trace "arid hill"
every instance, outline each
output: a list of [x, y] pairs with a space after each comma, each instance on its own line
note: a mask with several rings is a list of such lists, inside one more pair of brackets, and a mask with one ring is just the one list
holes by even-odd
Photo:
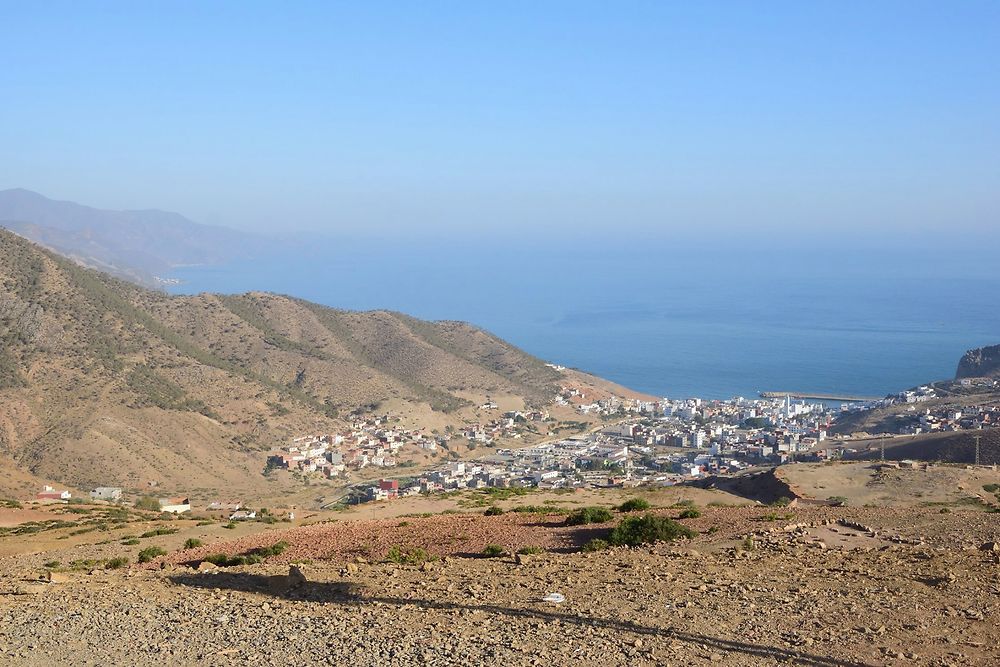
[[519, 405], [546, 405], [562, 382], [600, 382], [581, 373], [559, 372], [481, 329], [462, 322], [427, 322], [389, 311], [348, 312], [274, 294], [168, 296], [83, 268], [8, 231], [0, 230], [0, 489], [22, 491], [46, 479], [82, 488], [98, 483], [138, 489], [157, 482], [161, 489], [245, 489], [261, 483], [261, 452], [297, 433], [338, 428], [353, 411], [390, 411], [415, 424], [453, 425], [474, 417], [475, 406], [488, 396]]

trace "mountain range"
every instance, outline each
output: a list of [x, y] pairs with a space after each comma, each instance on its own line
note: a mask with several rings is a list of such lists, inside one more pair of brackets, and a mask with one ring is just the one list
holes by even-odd
[[149, 287], [161, 285], [160, 278], [175, 266], [214, 264], [253, 256], [273, 241], [235, 230], [196, 223], [177, 213], [155, 210], [116, 211], [98, 209], [67, 201], [57, 201], [25, 189], [0, 190], [0, 225], [82, 264]]

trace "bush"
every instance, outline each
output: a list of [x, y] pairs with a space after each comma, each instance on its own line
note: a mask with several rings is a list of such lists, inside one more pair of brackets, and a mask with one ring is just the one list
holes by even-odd
[[410, 548], [406, 548], [398, 546], [393, 546], [389, 551], [386, 557], [387, 561], [399, 564], [417, 565], [436, 559], [422, 548], [416, 547]]
[[613, 515], [608, 509], [601, 507], [586, 507], [574, 511], [566, 518], [566, 525], [584, 525], [596, 523], [604, 523], [613, 519]]
[[221, 567], [227, 567], [243, 565], [256, 564], [263, 562], [267, 558], [281, 554], [290, 546], [286, 541], [280, 541], [268, 547], [260, 547], [232, 556], [220, 553], [207, 556], [203, 560]]
[[611, 531], [608, 540], [613, 545], [623, 545], [634, 546], [662, 541], [670, 541], [682, 538], [691, 538], [697, 535], [697, 532], [669, 518], [648, 514], [640, 517], [633, 516], [625, 518]]
[[231, 521], [222, 526], [222, 528], [231, 530], [236, 528], [237, 524], [235, 522]]
[[140, 543], [140, 539], [133, 537], [125, 539], [120, 544], [128, 546], [136, 545]]
[[619, 506], [618, 510], [622, 512], [642, 511], [650, 509], [650, 503], [646, 500], [642, 498], [633, 498], [628, 500], [627, 500]]
[[158, 499], [152, 496], [144, 496], [136, 501], [134, 505], [136, 509], [142, 510], [160, 512], [160, 504]]
[[545, 549], [541, 547], [537, 546], [526, 546], [519, 549], [516, 553], [522, 555], [533, 555], [538, 554], [545, 553]]
[[482, 552], [482, 556], [490, 558], [503, 556], [506, 552], [502, 546], [494, 544], [491, 544], [486, 546]]
[[484, 513], [485, 516], [495, 516], [504, 514], [504, 510], [502, 508], [495, 506], [490, 506]]
[[184, 549], [192, 549], [197, 548], [203, 546], [203, 542], [199, 539], [195, 538], [190, 538], [185, 541], [184, 545]]
[[174, 528], [159, 527], [141, 534], [139, 537], [142, 538], [149, 538], [164, 535], [168, 535], [173, 534], [178, 532], [178, 529]]
[[841, 507], [848, 505], [848, 498], [843, 496], [831, 496], [827, 500], [836, 506]]
[[61, 562], [57, 560], [51, 560], [43, 563], [43, 567], [49, 569], [53, 569], [57, 568], [61, 566]]
[[162, 548], [157, 546], [149, 547], [140, 551], [138, 555], [138, 563], [147, 563], [160, 556], [166, 555], [167, 552]]
[[982, 486], [983, 490], [987, 492], [992, 493], [1000, 492], [1000, 484], [991, 483]]
[[587, 552], [592, 552], [604, 550], [610, 547], [610, 544], [607, 540], [596, 538], [589, 541], [582, 546], [582, 551]]
[[126, 557], [116, 557], [108, 560], [105, 564], [105, 569], [119, 569], [124, 567], [129, 564], [129, 559]]
[[682, 511], [679, 516], [680, 519], [692, 519], [697, 518], [701, 516], [701, 512], [696, 508], [687, 508]]
[[777, 507], [788, 507], [791, 503], [791, 499], [787, 497], [781, 497], [770, 503], [770, 506]]

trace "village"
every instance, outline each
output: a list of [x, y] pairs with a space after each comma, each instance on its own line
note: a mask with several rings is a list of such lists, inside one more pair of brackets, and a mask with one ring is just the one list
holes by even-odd
[[[924, 385], [893, 394], [879, 400], [845, 405], [844, 412], [895, 407], [897, 411], [892, 420], [883, 423], [886, 433], [897, 435], [916, 435], [935, 432], [948, 432], [989, 428], [1000, 424], [1000, 406], [981, 404], [973, 402], [960, 406], [952, 405], [925, 407], [921, 404], [941, 397], [942, 390], [932, 385]], [[996, 380], [988, 378], [964, 378], [943, 389], [951, 395], [968, 392], [973, 394], [994, 391], [1000, 384]]]
[[[484, 419], [438, 433], [403, 427], [399, 418], [388, 414], [358, 417], [342, 432], [299, 436], [268, 454], [263, 474], [284, 470], [305, 479], [317, 477], [341, 484], [345, 490], [338, 503], [353, 504], [470, 489], [509, 488], [568, 489], [650, 486], [668, 486], [709, 476], [733, 474], [752, 468], [793, 462], [831, 460], [851, 455], [850, 440], [828, 440], [828, 432], [839, 415], [861, 409], [899, 405], [907, 411], [896, 419], [900, 433], [915, 434], [926, 432], [986, 428], [1000, 424], [1000, 407], [971, 405], [964, 408], [924, 408], [919, 405], [937, 396], [934, 387], [923, 386], [872, 402], [846, 403], [769, 398], [717, 400], [687, 399], [649, 401], [610, 395], [593, 401], [578, 389], [562, 387], [554, 399], [556, 405], [569, 406], [591, 421], [556, 422], [546, 410], [502, 411], [489, 399], [478, 408]], [[202, 509], [233, 521], [260, 519], [238, 501], [217, 501]], [[159, 511], [176, 514], [192, 511], [189, 499], [181, 497], [155, 498]], [[124, 501], [122, 488], [99, 487], [90, 492], [90, 499], [114, 503]], [[69, 502], [70, 492], [47, 487], [36, 495], [40, 502]], [[572, 431], [564, 437], [556, 437], [562, 429]]]
[[667, 486], [711, 475], [735, 473], [757, 465], [772, 465], [795, 460], [820, 460], [839, 456], [839, 449], [822, 447], [837, 410], [820, 403], [738, 398], [727, 401], [704, 401], [698, 399], [652, 402], [628, 400], [614, 397], [581, 408], [621, 419], [593, 431], [523, 447], [497, 447], [494, 452], [471, 460], [449, 460], [417, 475], [387, 476], [375, 483], [352, 485], [344, 502], [357, 503], [466, 489], [509, 488], [567, 489], [581, 488], [630, 487], [645, 485]]

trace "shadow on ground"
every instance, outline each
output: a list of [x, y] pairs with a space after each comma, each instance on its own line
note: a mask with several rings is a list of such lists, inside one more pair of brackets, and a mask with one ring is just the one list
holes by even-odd
[[363, 606], [376, 603], [413, 607], [424, 610], [469, 610], [513, 618], [520, 618], [611, 629], [640, 636], [656, 636], [709, 648], [713, 651], [735, 653], [762, 658], [769, 658], [796, 664], [817, 667], [872, 667], [866, 663], [853, 662], [825, 656], [813, 655], [790, 649], [754, 644], [673, 629], [652, 627], [629, 621], [556, 612], [540, 608], [517, 608], [485, 604], [465, 604], [456, 602], [416, 598], [412, 599], [370, 595], [364, 585], [347, 582], [307, 582], [289, 587], [286, 575], [271, 576], [246, 573], [219, 572], [215, 573], [189, 573], [173, 575], [169, 579], [174, 584], [197, 588], [230, 590], [271, 595], [290, 600], [310, 601], [351, 606]]

